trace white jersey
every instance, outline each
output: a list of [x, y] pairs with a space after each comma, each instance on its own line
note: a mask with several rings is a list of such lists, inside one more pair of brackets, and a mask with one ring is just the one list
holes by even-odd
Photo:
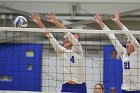
[[[127, 33], [127, 31], [129, 31], [124, 25], [122, 30], [133, 45], [135, 49], [135, 51], [129, 55], [128, 55], [126, 50], [120, 43], [116, 38], [114, 34], [110, 33], [108, 35], [112, 43], [116, 49], [118, 54], [120, 55], [122, 61], [123, 73], [123, 81], [122, 88], [123, 90], [132, 91], [140, 91], [140, 46], [136, 39], [135, 38], [132, 34]], [[106, 26], [105, 25], [104, 30], [111, 30]]]
[[72, 49], [67, 49], [61, 46], [53, 36], [50, 32], [49, 35], [46, 36], [49, 38], [50, 42], [52, 45], [54, 49], [57, 54], [57, 58], [62, 61], [60, 62], [62, 63], [64, 67], [63, 71], [64, 70], [63, 76], [64, 82], [66, 82], [72, 80], [78, 83], [82, 83], [85, 82], [85, 60], [83, 56], [83, 52], [82, 47], [81, 45], [75, 37], [69, 32], [63, 37], [68, 37], [71, 41], [73, 45]]

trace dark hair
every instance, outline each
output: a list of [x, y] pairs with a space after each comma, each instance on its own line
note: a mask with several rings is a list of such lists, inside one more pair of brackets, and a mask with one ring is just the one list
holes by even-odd
[[[100, 83], [96, 83], [98, 84], [95, 84], [94, 89], [97, 85], [101, 86], [101, 88], [103, 91], [104, 93], [104, 85]], [[95, 93], [95, 90], [94, 91]]]

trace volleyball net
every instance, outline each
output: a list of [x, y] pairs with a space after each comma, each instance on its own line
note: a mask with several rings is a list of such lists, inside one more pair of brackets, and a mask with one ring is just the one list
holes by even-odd
[[[115, 87], [119, 86], [120, 87], [122, 80], [122, 75], [121, 60], [107, 35], [107, 34], [111, 33], [116, 35], [117, 38], [121, 43], [124, 46], [127, 40], [126, 36], [123, 34], [128, 33], [130, 33], [134, 35], [135, 38], [139, 40], [140, 31], [131, 31], [131, 30], [126, 32], [121, 30], [114, 30], [108, 31], [98, 30], [76, 29], [51, 29], [29, 28], [24, 28], [4, 27], [0, 27], [0, 61], [1, 59], [0, 66], [1, 71], [0, 74], [0, 90], [21, 90], [32, 91], [55, 92], [60, 92], [62, 86], [65, 82], [65, 78], [64, 71], [67, 66], [64, 64], [65, 56], [63, 60], [62, 58], [58, 58], [56, 52], [52, 46], [52, 42], [50, 42], [48, 38], [44, 35], [44, 32], [48, 32], [52, 33], [54, 37], [58, 42], [61, 46], [63, 46], [63, 42], [64, 32], [68, 32], [75, 33], [79, 36], [78, 40], [80, 44], [81, 43], [83, 49], [84, 59], [81, 59], [86, 63], [84, 64], [85, 70], [85, 81], [87, 85], [87, 93], [93, 93], [94, 88], [94, 84], [101, 83], [105, 84], [105, 87]], [[119, 80], [117, 79], [120, 78]], [[110, 84], [112, 85], [107, 85]]]

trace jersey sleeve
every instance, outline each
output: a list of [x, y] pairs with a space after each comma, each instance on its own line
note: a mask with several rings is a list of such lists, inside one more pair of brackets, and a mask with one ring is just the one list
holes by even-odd
[[46, 35], [48, 38], [54, 49], [57, 54], [58, 54], [63, 51], [64, 47], [61, 46], [51, 33], [47, 34], [49, 35]]
[[[140, 48], [140, 45], [136, 39], [131, 33], [127, 33], [128, 30], [129, 31], [124, 25], [122, 29], [125, 34], [128, 39], [129, 41], [130, 39], [130, 43], [131, 42], [135, 49], [136, 50]], [[125, 32], [126, 32], [126, 33], [125, 33]]]
[[[125, 51], [125, 49], [118, 40], [115, 35], [116, 34], [111, 33], [107, 33], [108, 36], [111, 41], [117, 52], [121, 58], [122, 59], [123, 58], [123, 54]], [[105, 30], [110, 31], [110, 29], [106, 26], [102, 29]]]

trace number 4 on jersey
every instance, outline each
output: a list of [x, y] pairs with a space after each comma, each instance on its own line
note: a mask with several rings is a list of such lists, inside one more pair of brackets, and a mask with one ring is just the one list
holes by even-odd
[[70, 60], [70, 62], [75, 63], [75, 60], [73, 55]]

